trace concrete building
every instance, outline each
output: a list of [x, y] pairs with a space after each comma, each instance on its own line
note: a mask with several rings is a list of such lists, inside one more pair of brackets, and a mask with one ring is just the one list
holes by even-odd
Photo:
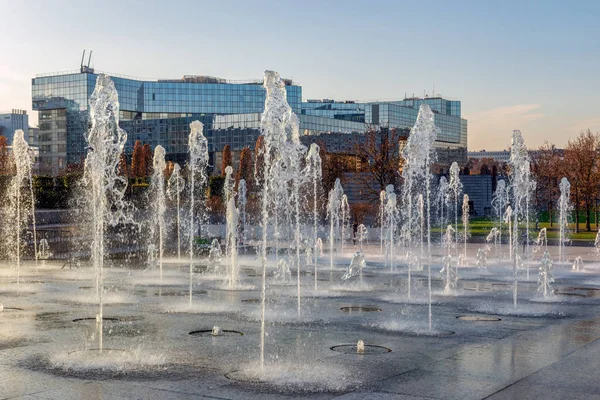
[[14, 109], [9, 112], [4, 112], [0, 113], [0, 135], [4, 136], [8, 139], [8, 143], [12, 144], [14, 136], [15, 131], [20, 129], [24, 131], [25, 140], [29, 142], [29, 123], [28, 116], [25, 110]]

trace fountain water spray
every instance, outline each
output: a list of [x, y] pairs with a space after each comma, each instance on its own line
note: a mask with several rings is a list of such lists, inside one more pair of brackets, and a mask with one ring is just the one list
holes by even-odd
[[[519, 221], [525, 222], [525, 241], [527, 248], [529, 244], [529, 199], [536, 185], [531, 176], [530, 159], [528, 151], [520, 131], [516, 130], [513, 133], [511, 143], [511, 153], [509, 162], [511, 183], [510, 186], [513, 198], [512, 205], [513, 222], [512, 226], [513, 232], [512, 236], [513, 260], [514, 267], [518, 268], [517, 258], [518, 252], [519, 234], [520, 228]], [[517, 284], [517, 271], [515, 271], [515, 288]], [[516, 303], [516, 297], [514, 302]]]
[[469, 203], [469, 196], [465, 193], [463, 197], [462, 209], [462, 213], [463, 235], [464, 243], [463, 258], [466, 262], [467, 252], [467, 241], [470, 236], [469, 225], [470, 208]]
[[458, 279], [456, 272], [456, 268], [452, 266], [452, 255], [447, 255], [442, 258], [444, 266], [440, 272], [444, 287], [444, 293], [449, 294], [453, 292], [456, 288]]
[[322, 161], [319, 153], [320, 149], [317, 144], [313, 143], [310, 146], [306, 159], [306, 166], [305, 173], [312, 185], [312, 194], [313, 228], [312, 237], [313, 235], [314, 269], [314, 278], [315, 292], [317, 289], [318, 258], [317, 243], [318, 239], [319, 210], [318, 206], [319, 194], [319, 189], [322, 179]]
[[477, 260], [476, 265], [480, 272], [483, 271], [487, 271], [487, 257], [485, 249], [479, 248], [477, 252]]
[[292, 187], [291, 200], [294, 205], [296, 262], [298, 269], [298, 313], [300, 309], [300, 252], [299, 189], [301, 181], [300, 170], [300, 160], [305, 157], [306, 148], [299, 143], [299, 120], [293, 113], [286, 99], [285, 83], [275, 71], [265, 71], [264, 78], [264, 86], [266, 90], [265, 105], [261, 120], [261, 129], [264, 139], [263, 153], [259, 155], [263, 157], [264, 180], [262, 190], [261, 206], [262, 228], [261, 252], [262, 272], [261, 311], [260, 362], [262, 371], [264, 371], [266, 282], [267, 252], [267, 237], [269, 221], [269, 205], [274, 206], [272, 213], [277, 215], [279, 206], [288, 206], [287, 200], [284, 205], [277, 201], [277, 194], [282, 194], [283, 188]]
[[388, 232], [387, 235], [387, 242], [386, 249], [387, 261], [390, 267], [390, 271], [393, 271], [395, 267], [395, 234], [399, 216], [398, 212], [396, 195], [393, 191], [393, 185], [388, 185], [388, 189], [392, 189], [387, 191], [387, 197], [385, 213], [386, 215], [386, 224]]
[[174, 163], [173, 171], [168, 181], [167, 190], [167, 195], [171, 200], [175, 200], [176, 204], [176, 219], [177, 241], [177, 249], [178, 259], [181, 260], [181, 221], [180, 214], [181, 208], [180, 195], [184, 188], [185, 184], [183, 177], [181, 175], [181, 169], [178, 163]]
[[236, 286], [239, 273], [237, 263], [238, 226], [239, 214], [235, 204], [235, 198], [236, 194], [234, 190], [235, 182], [233, 176], [233, 168], [230, 166], [226, 166], [225, 171], [224, 191], [226, 206], [226, 255], [228, 259], [228, 284], [230, 288], [234, 288]]
[[599, 259], [600, 257], [600, 229], [599, 229], [596, 235], [595, 239], [594, 246], [596, 250], [596, 254]]
[[566, 177], [563, 177], [559, 185], [560, 190], [559, 207], [559, 262], [564, 262], [565, 256], [565, 243], [568, 242], [568, 224], [570, 221], [573, 207], [570, 201], [570, 190], [571, 186]]
[[34, 247], [34, 256], [37, 264], [38, 255], [37, 246], [37, 239], [35, 217], [35, 200], [33, 192], [32, 175], [32, 170], [33, 160], [30, 153], [30, 148], [24, 138], [24, 132], [21, 130], [16, 130], [14, 134], [13, 145], [13, 157], [16, 168], [16, 173], [9, 183], [8, 193], [9, 213], [7, 217], [8, 221], [13, 221], [14, 229], [8, 229], [8, 242], [14, 246], [9, 253], [11, 259], [15, 266], [17, 275], [16, 280], [18, 285], [20, 281], [20, 271], [22, 256], [22, 249], [26, 242], [23, 236], [31, 223], [32, 227], [31, 231]]
[[363, 242], [368, 239], [368, 231], [364, 224], [361, 224], [357, 226], [356, 239], [359, 243], [359, 248], [362, 252], [363, 246]]
[[572, 267], [572, 270], [579, 272], [584, 270], [584, 266], [582, 257], [580, 256], [576, 257], [576, 258]]
[[99, 352], [102, 353], [103, 343], [103, 275], [105, 248], [105, 231], [108, 226], [115, 226], [126, 219], [126, 205], [123, 199], [127, 184], [127, 179], [118, 174], [118, 165], [127, 137], [126, 132], [119, 127], [119, 108], [118, 95], [113, 82], [107, 75], [100, 74], [97, 79], [96, 86], [90, 98], [90, 115], [91, 127], [87, 137], [88, 151], [85, 163], [83, 182], [87, 190], [86, 198], [91, 218], [93, 239], [91, 243], [91, 261], [96, 274], [96, 291], [98, 299], [99, 311], [96, 317], [99, 346]]
[[543, 247], [546, 252], [547, 250], [547, 232], [546, 228], [542, 228], [539, 232], [537, 238], [535, 242], [537, 247], [536, 251]]
[[166, 168], [165, 155], [165, 149], [159, 145], [154, 149], [153, 166], [153, 170], [149, 194], [151, 197], [151, 207], [152, 211], [151, 240], [156, 240], [154, 236], [158, 236], [158, 246], [156, 247], [158, 252], [158, 261], [161, 283], [163, 278], [163, 265], [164, 243], [164, 239], [166, 232], [166, 223], [165, 219], [166, 209], [165, 180], [163, 175]]
[[[500, 180], [497, 183], [496, 191], [495, 189], [492, 200], [492, 207], [494, 211], [494, 215], [496, 216], [496, 225], [498, 246], [501, 246], [502, 242], [502, 225], [504, 221], [505, 214], [506, 208], [509, 203], [509, 198], [507, 189], [506, 184], [504, 180]], [[512, 255], [512, 246], [510, 246], [510, 250]]]
[[380, 254], [384, 254], [383, 253], [385, 238], [384, 234], [385, 226], [385, 220], [386, 222], [385, 215], [386, 203], [387, 199], [386, 192], [387, 191], [383, 190], [380, 193], [380, 201], [379, 205], [378, 218], [380, 226]]
[[194, 238], [197, 231], [204, 218], [203, 202], [204, 196], [197, 198], [196, 195], [202, 193], [207, 181], [206, 170], [208, 163], [208, 143], [203, 134], [203, 124], [199, 121], [193, 121], [190, 125], [190, 132], [188, 140], [189, 154], [188, 171], [189, 169], [189, 194], [190, 198], [189, 221], [189, 253], [190, 257], [189, 274], [189, 305], [192, 306], [193, 298], [193, 276], [194, 254]]
[[228, 265], [228, 284], [230, 288], [236, 288], [239, 273], [237, 257], [238, 251], [238, 241], [237, 232], [239, 213], [235, 205], [235, 199], [233, 195], [228, 199], [226, 211], [227, 231], [226, 248], [226, 254], [229, 260]]
[[497, 227], [493, 227], [490, 231], [486, 238], [486, 242], [489, 244], [493, 242], [496, 256], [497, 259], [498, 257], [498, 244], [500, 236], [500, 232], [501, 232]]
[[448, 203], [449, 193], [449, 188], [448, 183], [446, 177], [442, 176], [440, 179], [437, 190], [436, 195], [435, 201], [437, 205], [439, 215], [440, 235], [440, 243], [443, 243], [444, 231], [444, 226], [446, 226], [446, 214], [444, 212], [447, 207]]
[[247, 188], [245, 179], [240, 179], [238, 186], [237, 201], [237, 206], [239, 214], [238, 235], [238, 240], [241, 240], [242, 245], [246, 246], [247, 231], [246, 233], [247, 223], [247, 214], [246, 210], [247, 204]]
[[341, 224], [340, 242], [341, 254], [343, 254], [345, 241], [348, 235], [349, 228], [350, 222], [350, 209], [347, 196], [348, 195], [344, 194], [342, 196], [340, 212], [340, 226]]
[[509, 240], [509, 259], [512, 260], [513, 258], [513, 244], [512, 246], [513, 240], [512, 221], [512, 217], [513, 213], [512, 208], [509, 204], [505, 210], [504, 217], [504, 222], [508, 224]]
[[450, 176], [450, 180], [448, 185], [449, 189], [449, 193], [451, 198], [454, 203], [454, 212], [455, 222], [454, 226], [455, 232], [455, 243], [458, 243], [458, 209], [459, 197], [462, 191], [463, 186], [460, 180], [460, 169], [457, 163], [453, 162], [451, 165], [449, 172]]
[[333, 271], [333, 254], [335, 238], [335, 233], [339, 230], [340, 222], [340, 209], [342, 205], [343, 189], [340, 180], [337, 178], [334, 184], [334, 188], [330, 190], [328, 198], [327, 211], [327, 216], [330, 222], [329, 240], [330, 250], [330, 270]]
[[411, 131], [403, 151], [405, 162], [402, 173], [404, 179], [403, 196], [403, 203], [407, 213], [403, 230], [404, 235], [408, 236], [408, 243], [412, 248], [413, 236], [413, 224], [416, 219], [413, 214], [412, 205], [414, 200], [418, 199], [419, 195], [423, 196], [426, 209], [426, 220], [428, 268], [428, 324], [430, 332], [432, 328], [431, 284], [431, 168], [437, 157], [435, 150], [434, 143], [441, 131], [434, 123], [434, 114], [428, 105], [421, 104], [417, 119]]
[[52, 253], [49, 245], [47, 239], [43, 238], [42, 238], [39, 243], [38, 250], [39, 248], [38, 255], [38, 259], [42, 260], [42, 265], [45, 265], [47, 259], [51, 257], [53, 253]]
[[221, 246], [219, 240], [215, 238], [212, 242], [210, 247], [209, 254], [209, 268], [212, 272], [217, 273], [221, 273], [222, 253]]
[[361, 275], [361, 283], [362, 281], [362, 271], [366, 266], [366, 262], [364, 253], [360, 250], [354, 254], [350, 263], [346, 271], [341, 279], [343, 280], [347, 280], [354, 276]]
[[543, 296], [545, 298], [549, 297], [552, 293], [551, 285], [554, 281], [553, 270], [553, 265], [552, 260], [548, 251], [545, 251], [542, 257], [539, 269], [538, 284], [539, 282], [538, 294]]

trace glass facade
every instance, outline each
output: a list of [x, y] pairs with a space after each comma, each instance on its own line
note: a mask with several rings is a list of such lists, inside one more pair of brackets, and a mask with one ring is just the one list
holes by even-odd
[[[204, 123], [204, 133], [208, 140], [211, 158], [227, 144], [234, 150], [241, 150], [245, 145], [253, 148], [260, 131], [260, 121], [266, 94], [261, 81], [233, 82], [206, 76], [185, 76], [181, 79], [151, 81], [112, 76], [120, 101], [120, 125], [128, 134], [125, 152], [131, 154], [135, 141], [139, 140], [153, 147], [160, 145], [164, 147], [169, 160], [185, 164], [190, 121], [199, 120]], [[285, 80], [288, 101], [294, 113], [300, 117], [300, 135], [347, 134], [360, 135], [368, 129], [412, 127], [416, 120], [419, 106], [425, 102], [434, 110], [435, 121], [441, 131], [436, 143], [438, 150], [467, 151], [467, 121], [461, 118], [461, 103], [440, 98], [414, 98], [388, 102], [358, 103], [353, 101], [313, 100], [302, 102], [302, 88], [289, 80]], [[89, 99], [94, 89], [98, 74], [87, 67], [80, 72], [35, 77], [32, 81], [32, 109], [39, 111], [40, 173], [55, 174], [69, 164], [81, 162], [85, 156], [85, 137], [88, 127]]]
[[[146, 81], [115, 76], [111, 77], [118, 92], [121, 112], [121, 125], [130, 135], [125, 149], [131, 150], [136, 139], [154, 146], [161, 144], [172, 159], [182, 159], [187, 152], [187, 136], [190, 122], [196, 118], [205, 122], [205, 134], [209, 137], [213, 118], [222, 115], [259, 113], [263, 111], [266, 93], [260, 80], [245, 82], [230, 82], [217, 78], [201, 76], [186, 76], [178, 80]], [[85, 156], [85, 135], [87, 130], [88, 100], [94, 89], [98, 75], [90, 70], [80, 72], [51, 76], [42, 76], [32, 79], [32, 108], [40, 112], [40, 170], [53, 175], [68, 164], [80, 162]], [[288, 102], [295, 113], [300, 114], [302, 101], [302, 88], [285, 79]]]

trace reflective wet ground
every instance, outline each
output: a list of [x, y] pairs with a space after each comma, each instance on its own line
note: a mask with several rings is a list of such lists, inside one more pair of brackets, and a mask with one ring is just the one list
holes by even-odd
[[[433, 270], [433, 324], [431, 332], [427, 324], [427, 271], [413, 272], [412, 298], [407, 298], [405, 263], [392, 272], [384, 264], [375, 246], [367, 250], [367, 267], [362, 280], [340, 281], [352, 253], [337, 258], [335, 269], [330, 272], [327, 255], [319, 266], [318, 289], [315, 293], [311, 265], [302, 276], [302, 308], [298, 316], [296, 282], [269, 285], [267, 308], [266, 366], [263, 373], [258, 364], [260, 323], [259, 262], [251, 257], [242, 257], [241, 290], [226, 290], [221, 278], [213, 274], [195, 274], [193, 305], [189, 307], [187, 265], [173, 260], [166, 264], [162, 285], [156, 273], [116, 264], [105, 273], [104, 352], [98, 355], [94, 297], [94, 278], [88, 267], [69, 270], [50, 262], [36, 273], [34, 266], [26, 266], [19, 286], [7, 267], [0, 268], [0, 302], [5, 308], [0, 314], [0, 398], [60, 399], [101, 398], [177, 399], [182, 398], [269, 398], [292, 397], [354, 399], [374, 398], [497, 399], [600, 399], [600, 268], [589, 249], [568, 249], [585, 257], [584, 272], [571, 272], [571, 264], [555, 265], [554, 297], [537, 297], [537, 261], [531, 264], [529, 281], [524, 270], [520, 272], [518, 307], [513, 309], [510, 267], [489, 257], [487, 272], [478, 271], [471, 259], [470, 265], [459, 269], [459, 289], [451, 295], [443, 293], [437, 256]], [[365, 353], [352, 351], [359, 339], [365, 341]], [[224, 334], [212, 335], [213, 326], [218, 326]], [[470, 247], [473, 259], [477, 246]]]

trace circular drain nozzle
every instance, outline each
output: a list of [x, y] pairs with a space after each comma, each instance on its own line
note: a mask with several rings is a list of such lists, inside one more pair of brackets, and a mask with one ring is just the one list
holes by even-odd
[[383, 346], [364, 344], [364, 348], [359, 352], [356, 344], [344, 344], [340, 345], [337, 345], [330, 348], [333, 351], [345, 354], [367, 355], [382, 354], [392, 352], [391, 349]]
[[501, 319], [496, 317], [487, 316], [469, 315], [461, 315], [463, 316], [458, 316], [455, 318], [465, 321], [486, 322], [494, 322], [501, 321]]
[[200, 337], [225, 337], [240, 336], [244, 336], [244, 333], [239, 331], [223, 329], [219, 330], [219, 334], [213, 334], [213, 329], [205, 329], [203, 330], [198, 330], [189, 332], [189, 335]]
[[[82, 318], [77, 318], [72, 320], [72, 322], [88, 322], [92, 321], [94, 322], [98, 319], [95, 317], [84, 317]], [[119, 318], [111, 317], [103, 317], [102, 320], [108, 322], [119, 322], [120, 320]]]
[[343, 312], [351, 313], [352, 312], [380, 312], [383, 310], [381, 309], [376, 307], [368, 306], [348, 306], [346, 307], [342, 307], [339, 309]]

